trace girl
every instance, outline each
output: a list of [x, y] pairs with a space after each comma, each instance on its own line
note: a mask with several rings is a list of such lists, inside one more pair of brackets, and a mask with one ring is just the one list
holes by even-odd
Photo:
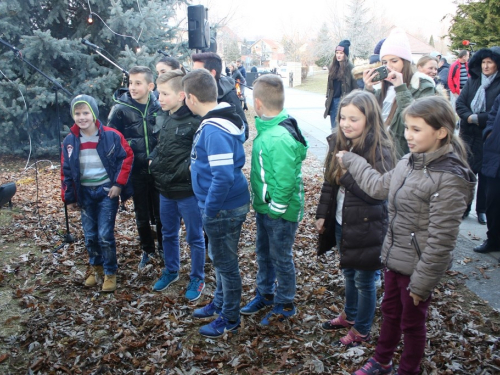
[[352, 74], [353, 64], [348, 60], [350, 41], [348, 40], [342, 40], [336, 48], [335, 52], [335, 56], [329, 68], [329, 73], [327, 87], [327, 97], [325, 105], [324, 119], [329, 115], [331, 120], [331, 125], [332, 131], [336, 126], [336, 120], [338, 107], [342, 97], [358, 87]]
[[388, 77], [382, 81], [382, 87], [379, 91], [372, 88], [375, 83], [373, 80], [376, 75], [375, 69], [369, 69], [363, 73], [363, 77], [365, 85], [365, 90], [373, 92], [376, 96], [382, 109], [382, 114], [385, 125], [389, 127], [391, 133], [395, 141], [398, 157], [400, 158], [409, 152], [408, 146], [404, 137], [404, 124], [402, 112], [414, 99], [426, 96], [435, 95], [436, 91], [434, 81], [428, 76], [420, 72], [414, 73], [411, 65], [412, 55], [406, 34], [402, 29], [394, 28], [381, 47], [380, 53], [382, 64], [388, 68], [389, 72]]
[[475, 185], [475, 176], [468, 167], [465, 149], [460, 139], [454, 134], [455, 114], [449, 102], [443, 97], [436, 96], [416, 100], [407, 107], [404, 113], [405, 123], [405, 136], [411, 153], [398, 162], [394, 170], [383, 174], [372, 168], [366, 160], [352, 152], [340, 151], [336, 156], [362, 190], [375, 199], [388, 199], [390, 224], [382, 250], [382, 261], [385, 266], [385, 293], [381, 308], [384, 317], [374, 357], [354, 374], [392, 374], [392, 358], [403, 332], [404, 336], [404, 346], [398, 371], [399, 375], [419, 374], [421, 359], [425, 348], [426, 334], [425, 322], [432, 292], [450, 265], [463, 212], [473, 196]]
[[376, 304], [375, 274], [381, 267], [380, 257], [382, 244], [388, 225], [388, 213], [385, 199], [373, 199], [361, 190], [350, 173], [342, 174], [342, 170], [335, 156], [340, 150], [350, 150], [368, 160], [371, 166], [381, 173], [392, 170], [395, 158], [392, 152], [391, 142], [383, 123], [379, 107], [374, 96], [367, 92], [355, 90], [342, 100], [337, 120], [341, 129], [328, 137], [329, 151], [325, 165], [325, 179], [316, 215], [317, 219], [316, 226], [320, 234], [319, 256], [337, 243], [340, 250], [340, 263], [345, 279], [345, 309], [339, 316], [322, 324], [321, 328], [327, 331], [333, 331], [344, 328], [351, 328], [346, 335], [335, 344], [352, 347], [370, 339], [370, 332]]
[[186, 73], [184, 68], [177, 59], [167, 56], [162, 56], [156, 65], [156, 70], [158, 74], [159, 75], [167, 72], [173, 70], [180, 69], [184, 74]]

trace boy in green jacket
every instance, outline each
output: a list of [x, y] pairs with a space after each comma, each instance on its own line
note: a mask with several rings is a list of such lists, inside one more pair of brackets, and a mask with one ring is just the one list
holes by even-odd
[[254, 108], [257, 114], [256, 125], [258, 134], [253, 143], [250, 182], [251, 182], [253, 206], [256, 213], [257, 234], [256, 249], [258, 268], [256, 279], [257, 286], [255, 298], [239, 311], [244, 315], [253, 315], [267, 306], [275, 305], [262, 321], [260, 325], [269, 325], [274, 315], [281, 321], [296, 314], [293, 302], [296, 290], [295, 271], [292, 250], [298, 223], [303, 218], [304, 194], [301, 170], [302, 162], [306, 156], [308, 145], [299, 128], [295, 119], [289, 116], [284, 108], [284, 86], [279, 76], [269, 74], [262, 76], [255, 81], [253, 88]]

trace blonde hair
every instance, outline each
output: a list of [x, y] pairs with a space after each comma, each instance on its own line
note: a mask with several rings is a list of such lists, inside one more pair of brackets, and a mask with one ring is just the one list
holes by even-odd
[[159, 75], [156, 81], [157, 85], [163, 84], [165, 83], [169, 83], [171, 88], [177, 93], [183, 90], [182, 85], [182, 78], [186, 74], [179, 69], [175, 69], [177, 70], [172, 70]]
[[418, 67], [422, 67], [426, 65], [428, 61], [436, 61], [434, 62], [438, 63], [438, 60], [434, 57], [427, 55], [426, 56], [422, 56], [418, 61], [416, 65], [418, 69]]

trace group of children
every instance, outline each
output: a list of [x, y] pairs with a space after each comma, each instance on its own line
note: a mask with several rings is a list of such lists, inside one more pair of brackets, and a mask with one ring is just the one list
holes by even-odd
[[[209, 338], [219, 337], [240, 327], [240, 315], [251, 315], [272, 306], [260, 323], [265, 326], [275, 319], [283, 320], [295, 315], [296, 277], [293, 256], [293, 244], [298, 225], [303, 216], [304, 196], [301, 168], [308, 146], [296, 122], [284, 109], [284, 90], [282, 80], [275, 75], [264, 75], [255, 81], [253, 90], [257, 135], [253, 142], [250, 178], [252, 201], [257, 224], [256, 247], [257, 269], [255, 297], [241, 308], [241, 280], [238, 263], [238, 243], [242, 225], [249, 211], [250, 197], [247, 181], [241, 170], [245, 163], [245, 123], [230, 104], [218, 101], [218, 87], [215, 76], [205, 69], [197, 69], [185, 74], [179, 70], [162, 73], [157, 81], [161, 111], [155, 111], [156, 126], [149, 125], [148, 108], [152, 103], [152, 79], [147, 71], [131, 75], [130, 96], [134, 110], [142, 113], [141, 123], [119, 122], [126, 118], [125, 111], [112, 122], [123, 134], [99, 123], [96, 101], [85, 95], [77, 96], [70, 105], [75, 124], [63, 144], [62, 179], [63, 198], [69, 206], [80, 205], [86, 245], [93, 271], [85, 283], [89, 286], [97, 285], [101, 276], [106, 278], [102, 291], [116, 290], [116, 253], [113, 231], [119, 193], [125, 200], [130, 193], [130, 181], [136, 173], [141, 183], [147, 184], [150, 172], [159, 192], [159, 215], [161, 220], [165, 269], [153, 289], [160, 292], [179, 279], [179, 226], [182, 217], [186, 226], [186, 239], [191, 249], [192, 269], [186, 297], [191, 300], [199, 298], [204, 287], [204, 230], [208, 238], [208, 252], [216, 273], [216, 288], [211, 303], [193, 311], [194, 318], [216, 318], [199, 329], [200, 334]], [[450, 265], [462, 215], [473, 195], [475, 179], [468, 166], [463, 145], [454, 133], [455, 115], [448, 101], [434, 95], [410, 102], [400, 114], [408, 153], [397, 162], [394, 144], [384, 122], [381, 107], [372, 93], [355, 90], [341, 100], [337, 117], [339, 129], [328, 138], [329, 150], [325, 165], [325, 179], [317, 212], [316, 226], [320, 235], [320, 253], [337, 246], [345, 279], [345, 307], [342, 314], [320, 325], [326, 331], [348, 330], [335, 345], [350, 347], [369, 341], [376, 301], [375, 272], [384, 267], [385, 292], [382, 304], [383, 321], [375, 355], [356, 374], [393, 374], [392, 358], [403, 333], [405, 342], [397, 374], [418, 374], [425, 345], [425, 323], [433, 289]], [[398, 98], [405, 90], [396, 55], [386, 83], [394, 85]], [[364, 78], [369, 83], [374, 71], [368, 71]], [[136, 194], [146, 195], [144, 184]]]

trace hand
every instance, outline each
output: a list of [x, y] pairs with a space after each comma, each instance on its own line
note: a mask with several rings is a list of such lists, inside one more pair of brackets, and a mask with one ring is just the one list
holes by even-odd
[[75, 211], [78, 209], [77, 203], [71, 203], [66, 205], [68, 210]]
[[469, 123], [473, 123], [472, 120], [472, 115], [471, 115], [467, 118], [467, 122]]
[[319, 234], [322, 234], [324, 231], [325, 230], [324, 225], [325, 219], [319, 219], [317, 220], [316, 221], [316, 228]]
[[112, 187], [111, 187], [108, 193], [108, 197], [112, 199], [119, 196], [121, 192], [122, 189], [120, 187], [114, 186]]
[[419, 304], [419, 302], [424, 301], [424, 299], [417, 295], [412, 292], [410, 292], [410, 297], [412, 297], [413, 301], [415, 306], [418, 306]]
[[149, 164], [148, 165], [150, 166], [152, 162], [152, 160], [149, 160]]
[[342, 158], [345, 153], [347, 153], [347, 151], [339, 151], [336, 155], [338, 161], [344, 173], [347, 171], [343, 163]]
[[363, 79], [366, 90], [373, 91], [373, 79], [376, 75], [375, 70], [375, 68], [371, 69], [370, 69], [363, 71]]
[[397, 87], [403, 84], [404, 83], [402, 73], [400, 73], [387, 67], [387, 69], [390, 71], [386, 79], [385, 77], [385, 80], [392, 83], [394, 87]]

